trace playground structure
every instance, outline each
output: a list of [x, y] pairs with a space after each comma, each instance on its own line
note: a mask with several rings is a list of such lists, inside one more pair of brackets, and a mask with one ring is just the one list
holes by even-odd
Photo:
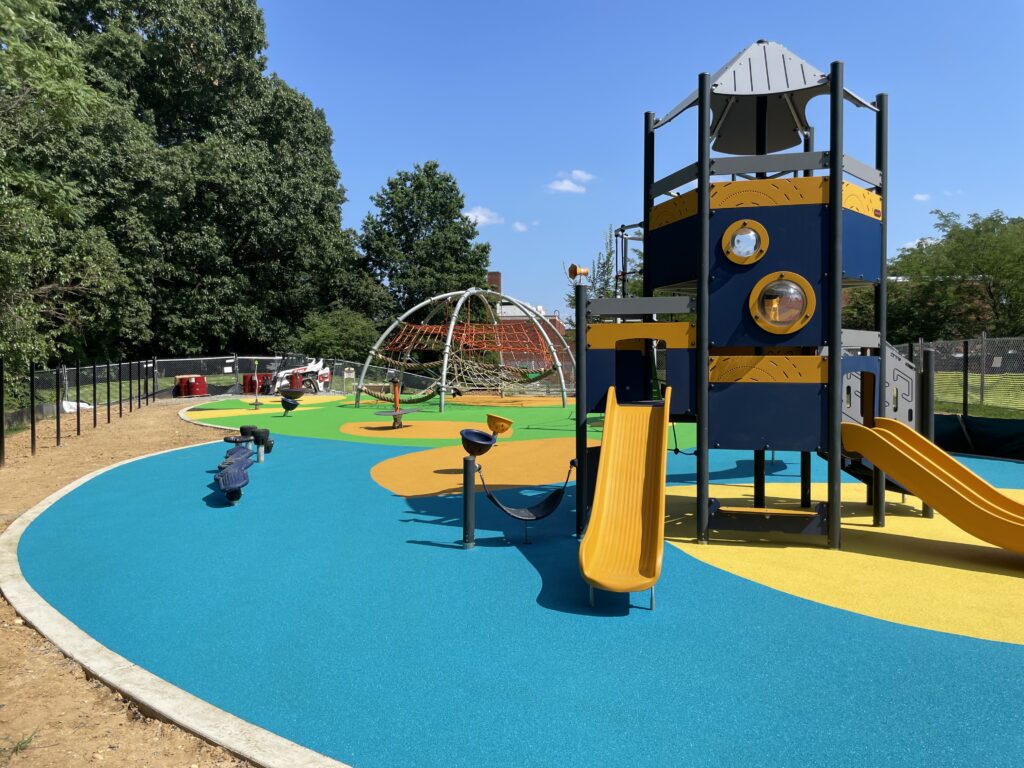
[[[824, 536], [830, 548], [841, 547], [841, 478], [844, 471], [866, 484], [875, 526], [885, 526], [885, 488], [916, 495], [962, 528], [995, 545], [1024, 553], [1024, 515], [1018, 505], [983, 482], [931, 443], [931, 379], [919, 408], [917, 372], [886, 341], [886, 198], [888, 186], [887, 95], [867, 101], [844, 88], [844, 64], [835, 61], [826, 75], [778, 44], [759, 39], [712, 75], [700, 74], [696, 90], [661, 118], [645, 112], [643, 211], [643, 237], [643, 296], [588, 300], [586, 286], [576, 280], [577, 434], [578, 488], [588, 489], [596, 461], [596, 489], [577, 494], [576, 525], [583, 578], [593, 587], [622, 592], [652, 588], [658, 577], [664, 513], [666, 437], [670, 421], [696, 423], [696, 539], [707, 544], [714, 530], [773, 531]], [[718, 448], [753, 452], [753, 505], [732, 506], [710, 497], [709, 453]], [[655, 133], [689, 110], [697, 112], [697, 161], [656, 180]], [[768, 506], [765, 493], [766, 451], [799, 451], [801, 472], [800, 505]], [[847, 102], [875, 113], [875, 158], [870, 166], [844, 152], [844, 106]], [[875, 331], [842, 330], [843, 291], [874, 291]], [[829, 97], [829, 150], [817, 150], [805, 106], [816, 95]], [[815, 506], [811, 498], [811, 453], [828, 461], [827, 496]], [[599, 450], [587, 448], [587, 413], [605, 413], [605, 437]], [[690, 313], [695, 303], [695, 323], [671, 319]]]
[[[374, 364], [398, 371], [398, 388], [407, 372], [429, 379], [429, 384], [420, 391], [403, 397], [407, 403], [425, 402], [437, 396], [439, 410], [443, 412], [447, 397], [472, 392], [493, 392], [502, 397], [508, 390], [537, 382], [549, 376], [557, 375], [563, 407], [567, 405], [567, 389], [560, 353], [575, 367], [575, 360], [565, 340], [549, 319], [528, 304], [494, 290], [471, 288], [435, 296], [407, 310], [388, 327], [372, 347], [361, 370], [355, 394], [357, 408], [364, 393], [378, 400], [394, 402], [396, 395], [387, 388], [376, 388], [366, 383], [367, 370]], [[501, 322], [492, 305], [496, 301], [508, 302], [522, 312], [526, 319], [513, 322]], [[414, 323], [412, 318], [421, 312], [423, 320]]]

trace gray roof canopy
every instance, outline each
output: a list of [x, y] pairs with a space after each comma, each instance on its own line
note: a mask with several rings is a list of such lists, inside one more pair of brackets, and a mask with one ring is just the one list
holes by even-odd
[[[711, 77], [711, 107], [713, 114], [711, 131], [714, 150], [729, 154], [757, 154], [758, 102], [763, 99], [765, 143], [763, 152], [774, 152], [798, 145], [802, 140], [802, 133], [809, 128], [805, 114], [806, 104], [814, 97], [829, 92], [829, 76], [777, 43], [760, 39], [739, 53]], [[698, 102], [698, 94], [696, 90], [655, 123], [655, 128], [661, 127]], [[846, 98], [859, 106], [875, 109], [873, 105], [845, 90]]]

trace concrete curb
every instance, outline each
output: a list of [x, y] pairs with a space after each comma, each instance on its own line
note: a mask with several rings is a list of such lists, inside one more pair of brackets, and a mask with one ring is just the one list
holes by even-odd
[[143, 712], [174, 724], [195, 735], [263, 768], [349, 768], [345, 764], [318, 753], [241, 719], [175, 686], [108, 649], [80, 629], [43, 599], [24, 579], [18, 559], [18, 545], [24, 532], [34, 520], [65, 495], [101, 474], [135, 461], [194, 447], [184, 446], [119, 462], [88, 474], [57, 491], [16, 518], [0, 536], [0, 591], [21, 617], [91, 675], [135, 702]]

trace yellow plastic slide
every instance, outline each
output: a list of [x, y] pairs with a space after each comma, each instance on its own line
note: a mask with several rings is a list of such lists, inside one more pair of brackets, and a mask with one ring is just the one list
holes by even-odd
[[603, 437], [594, 498], [589, 524], [579, 550], [580, 569], [585, 580], [593, 587], [615, 592], [635, 592], [652, 588], [660, 576], [663, 553], [667, 445], [671, 388], [666, 389], [663, 403], [652, 405], [617, 404], [614, 386], [608, 390]]
[[1005, 549], [1024, 554], [1024, 505], [1007, 497], [915, 431], [895, 420], [879, 418], [874, 429], [851, 423], [842, 423], [842, 442], [844, 451], [862, 456], [965, 531], [980, 539]]

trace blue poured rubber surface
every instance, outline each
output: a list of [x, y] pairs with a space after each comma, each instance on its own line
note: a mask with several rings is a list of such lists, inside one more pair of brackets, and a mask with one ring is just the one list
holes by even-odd
[[[521, 546], [523, 525], [500, 514], [479, 494], [477, 548], [464, 552], [455, 542], [461, 535], [461, 497], [397, 498], [370, 480], [371, 466], [408, 448], [280, 437], [272, 457], [250, 469], [251, 481], [240, 504], [230, 508], [210, 485], [223, 445], [201, 446], [139, 461], [105, 473], [64, 497], [37, 519], [23, 535], [19, 553], [24, 576], [45, 599], [98, 641], [156, 674], [235, 715], [355, 766], [630, 766], [642, 765], [1019, 766], [1023, 748], [1024, 648], [901, 626], [823, 606], [731, 576], [667, 546], [656, 612], [629, 607], [629, 596], [599, 593], [597, 610], [589, 609], [572, 536], [572, 487], [561, 510], [531, 527], [531, 545]], [[510, 504], [528, 505], [537, 493], [502, 491], [498, 495]], [[691, 457], [670, 456], [669, 475], [686, 475]], [[741, 471], [724, 456], [722, 472]], [[632, 601], [646, 607], [646, 593]]]

